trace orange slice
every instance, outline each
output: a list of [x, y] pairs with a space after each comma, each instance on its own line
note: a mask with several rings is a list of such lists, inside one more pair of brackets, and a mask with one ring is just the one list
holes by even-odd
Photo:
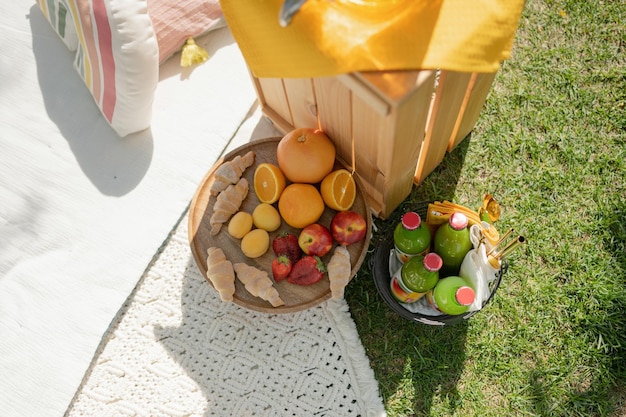
[[257, 166], [254, 175], [254, 189], [258, 199], [262, 203], [274, 204], [278, 200], [286, 185], [286, 180], [284, 175], [278, 166], [270, 163], [262, 163]]
[[322, 181], [320, 187], [320, 191], [323, 199], [326, 205], [331, 208], [338, 211], [348, 211], [352, 206], [356, 197], [356, 184], [351, 172], [345, 169], [338, 169], [327, 175]]

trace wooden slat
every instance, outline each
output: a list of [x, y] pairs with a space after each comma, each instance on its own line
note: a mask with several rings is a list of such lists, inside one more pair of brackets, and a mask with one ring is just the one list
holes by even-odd
[[314, 79], [314, 90], [317, 103], [317, 108], [321, 127], [328, 136], [334, 140], [338, 155], [349, 161], [351, 152], [351, 141], [347, 138], [351, 138], [351, 121], [350, 117], [351, 95], [350, 89], [347, 87], [335, 77], [321, 77]]
[[385, 177], [383, 199], [384, 207], [379, 217], [385, 218], [409, 195], [413, 186], [415, 169], [417, 165], [424, 138], [424, 134], [435, 80], [435, 73], [430, 71], [424, 71], [419, 77], [411, 90], [391, 111], [389, 125], [393, 127], [388, 130], [391, 136], [380, 138], [378, 152], [379, 166], [383, 171]]
[[[372, 201], [373, 211], [377, 216], [385, 219], [410, 192], [413, 184], [413, 177], [424, 134], [426, 119], [435, 77], [435, 71], [390, 71], [388, 72], [364, 73], [352, 74], [352, 81], [358, 81], [358, 89], [353, 89], [352, 110], [353, 129], [356, 140], [357, 154], [357, 171], [371, 187], [366, 192]], [[372, 106], [371, 96], [362, 91], [374, 91], [378, 100], [376, 106]], [[387, 111], [381, 111], [382, 107], [381, 100], [387, 105]]]
[[262, 93], [260, 97], [260, 101], [262, 108], [266, 107], [271, 108], [273, 112], [292, 125], [293, 123], [283, 81], [281, 78], [256, 78], [257, 82]]
[[413, 71], [388, 71], [366, 72], [354, 73], [353, 77], [361, 83], [377, 93], [387, 102], [395, 106], [402, 102], [413, 91], [415, 87], [420, 85], [424, 79], [429, 77], [435, 73], [435, 71], [429, 70], [417, 70]]
[[382, 116], [389, 114], [390, 106], [387, 100], [381, 96], [380, 92], [372, 88], [366, 84], [359, 78], [357, 74], [346, 74], [337, 76], [337, 79], [341, 81], [347, 88], [351, 90], [353, 94], [368, 103], [371, 108]]
[[418, 184], [439, 165], [445, 156], [460, 110], [462, 106], [468, 84], [472, 74], [441, 70], [438, 83], [428, 118], [423, 149], [420, 155], [414, 177], [414, 182]]
[[460, 119], [457, 123], [458, 127], [456, 132], [451, 138], [448, 148], [449, 152], [456, 147], [474, 128], [490, 91], [492, 85], [497, 73], [475, 73], [475, 81], [471, 89], [465, 110]]
[[317, 106], [313, 89], [313, 80], [309, 78], [300, 78], [296, 79], [283, 79], [286, 94], [291, 116], [292, 124], [293, 128], [301, 128], [305, 127], [318, 128], [317, 113]]
[[464, 96], [456, 118], [448, 144], [447, 151], [449, 152], [456, 146], [455, 139], [457, 134], [470, 98], [472, 91], [478, 75], [477, 73], [471, 73], [470, 78], [466, 87]]
[[[367, 101], [356, 95], [353, 95], [351, 113], [352, 134], [354, 138], [354, 148], [355, 152], [354, 165], [362, 183], [367, 184], [364, 191], [367, 197], [373, 213], [377, 216], [381, 216], [385, 208], [384, 196], [385, 188], [385, 177], [384, 168], [381, 169], [380, 150], [381, 144], [386, 143], [385, 138], [389, 138], [393, 122], [389, 116], [381, 114], [378, 110], [372, 108]], [[351, 165], [353, 159], [349, 159]]]

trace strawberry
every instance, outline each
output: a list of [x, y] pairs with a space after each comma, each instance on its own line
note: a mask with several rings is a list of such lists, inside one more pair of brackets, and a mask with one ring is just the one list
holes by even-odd
[[275, 281], [279, 282], [283, 280], [288, 276], [292, 269], [292, 264], [290, 259], [285, 255], [280, 255], [272, 261], [271, 267], [273, 276]]
[[290, 273], [286, 280], [290, 283], [300, 285], [311, 285], [317, 283], [323, 278], [326, 268], [321, 258], [317, 256], [306, 255], [299, 260], [296, 264], [294, 264]]
[[276, 256], [286, 255], [291, 261], [292, 265], [293, 265], [302, 257], [302, 253], [298, 242], [298, 238], [293, 234], [286, 232], [284, 232], [276, 236], [275, 236], [272, 242], [272, 248]]

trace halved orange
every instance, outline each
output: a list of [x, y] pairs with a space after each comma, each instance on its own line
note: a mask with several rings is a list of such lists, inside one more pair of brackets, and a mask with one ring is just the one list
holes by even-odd
[[258, 199], [262, 203], [274, 204], [278, 200], [286, 185], [286, 180], [284, 175], [278, 166], [270, 163], [262, 163], [257, 166], [254, 175], [254, 189]]
[[351, 172], [345, 169], [338, 169], [327, 175], [322, 181], [320, 187], [320, 191], [323, 199], [326, 205], [331, 208], [338, 211], [346, 211], [350, 209], [354, 203], [356, 196], [356, 184]]

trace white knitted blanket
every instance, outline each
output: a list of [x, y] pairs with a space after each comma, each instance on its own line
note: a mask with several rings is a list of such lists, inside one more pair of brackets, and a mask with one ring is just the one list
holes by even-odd
[[230, 303], [223, 303], [195, 265], [189, 248], [186, 216], [179, 224], [120, 311], [108, 331], [80, 388], [66, 413], [68, 417], [129, 416], [240, 416], [385, 416], [377, 384], [345, 301], [328, 301], [319, 306], [298, 313], [270, 315], [245, 309]]

